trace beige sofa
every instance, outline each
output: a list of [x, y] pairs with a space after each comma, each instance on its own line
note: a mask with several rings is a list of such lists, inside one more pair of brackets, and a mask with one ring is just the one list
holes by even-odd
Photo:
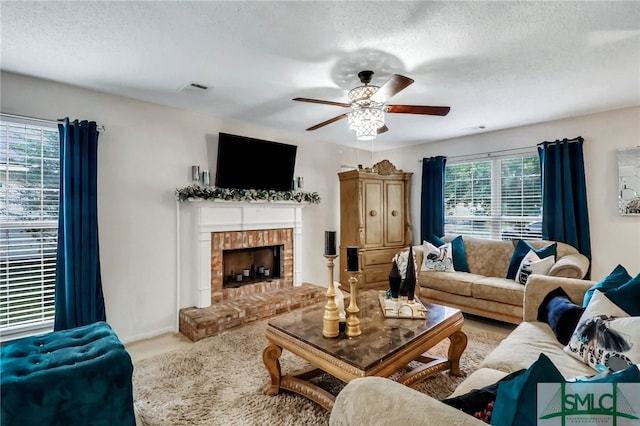
[[[463, 241], [470, 272], [444, 272], [422, 271], [418, 273], [419, 298], [424, 301], [456, 307], [464, 312], [516, 324], [523, 320], [523, 298], [525, 286], [511, 279], [506, 278], [516, 242], [464, 237]], [[581, 254], [573, 247], [558, 241], [556, 262], [549, 272], [550, 276], [582, 279], [586, 274], [590, 263], [587, 257]], [[423, 245], [413, 247], [419, 270], [424, 254]], [[527, 240], [529, 244], [537, 249], [553, 243], [551, 241], [537, 240]], [[445, 237], [444, 241], [451, 241], [452, 237]]]
[[[547, 294], [558, 287], [562, 287], [575, 304], [582, 304], [584, 293], [596, 282], [592, 281], [536, 275], [531, 275], [525, 288], [524, 309], [524, 321], [486, 357], [477, 370], [470, 375], [457, 388], [451, 396], [463, 395], [474, 389], [479, 389], [494, 383], [510, 373], [528, 367], [538, 359], [540, 353], [546, 354], [566, 378], [596, 374], [594, 370], [577, 359], [564, 352], [563, 345], [559, 343], [549, 325], [536, 320], [539, 306]], [[455, 425], [481, 425], [485, 423], [429, 396], [385, 378], [368, 377], [353, 380], [338, 394], [330, 418], [330, 426], [363, 425], [384, 425], [388, 424], [444, 426]]]

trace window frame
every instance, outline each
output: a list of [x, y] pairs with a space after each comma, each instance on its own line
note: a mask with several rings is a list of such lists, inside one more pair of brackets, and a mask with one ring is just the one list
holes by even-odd
[[[542, 239], [541, 230], [542, 215], [541, 172], [538, 162], [538, 174], [539, 206], [533, 204], [539, 211], [539, 215], [503, 215], [502, 170], [504, 160], [523, 159], [535, 156], [540, 161], [536, 149], [523, 149], [516, 152], [505, 153], [501, 155], [490, 153], [474, 156], [464, 156], [458, 160], [448, 161], [445, 165], [445, 187], [444, 191], [445, 205], [445, 235], [459, 235], [497, 240], [507, 240], [520, 239], [537, 240]], [[490, 186], [491, 192], [490, 196], [491, 204], [488, 215], [462, 214], [449, 214], [450, 211], [447, 206], [448, 193], [447, 188], [447, 168], [465, 164], [483, 162], [490, 163]], [[489, 232], [474, 232], [474, 228], [466, 232], [461, 224], [469, 223], [474, 227], [476, 223], [488, 224]], [[513, 229], [505, 228], [507, 222], [519, 223]], [[523, 181], [522, 195], [524, 192], [524, 179], [533, 175], [520, 175]], [[539, 233], [537, 225], [532, 226], [530, 231], [527, 226], [540, 223]]]
[[[57, 122], [1, 113], [0, 118], [0, 189], [0, 207], [4, 202], [6, 209], [0, 211], [0, 263], [6, 262], [7, 267], [0, 270], [0, 342], [53, 330], [55, 305], [55, 276], [60, 180], [59, 130]], [[25, 186], [13, 183], [19, 180], [10, 174], [20, 167], [12, 163], [12, 159], [23, 159], [26, 165], [29, 161], [39, 162], [39, 183], [35, 186], [27, 185], [29, 179], [26, 174], [29, 170], [25, 168]], [[11, 297], [26, 295], [15, 288], [18, 284], [33, 290], [33, 297], [24, 314], [34, 318], [28, 321], [20, 321], [15, 313], [13, 319], [9, 310], [12, 302]], [[29, 212], [29, 204], [11, 203], [10, 193], [17, 190], [39, 193], [31, 205], [37, 207]], [[10, 127], [24, 129], [24, 151], [9, 148], [20, 145], [20, 138], [10, 134]], [[28, 151], [28, 144], [36, 145], [38, 139], [39, 155], [34, 155]], [[26, 210], [12, 217], [10, 211], [12, 204]], [[31, 236], [27, 241], [22, 234], [16, 237], [9, 235], [13, 229]], [[39, 139], [29, 138], [29, 130], [41, 133]], [[34, 268], [32, 272], [21, 275], [20, 269]], [[13, 193], [13, 200], [20, 200], [20, 192], [17, 196]], [[52, 164], [57, 164], [57, 168], [51, 168]], [[24, 265], [33, 261], [31, 266]], [[55, 131], [55, 137], [50, 133]]]

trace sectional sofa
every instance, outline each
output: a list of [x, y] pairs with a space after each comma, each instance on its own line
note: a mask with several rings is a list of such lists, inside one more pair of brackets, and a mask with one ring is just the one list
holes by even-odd
[[[573, 303], [582, 305], [585, 292], [595, 283], [594, 281], [536, 275], [531, 275], [527, 284], [524, 288], [524, 313], [523, 322], [486, 357], [477, 370], [470, 375], [457, 388], [451, 397], [463, 395], [474, 389], [479, 389], [495, 383], [510, 373], [527, 368], [535, 362], [541, 353], [546, 354], [565, 378], [595, 375], [595, 371], [589, 366], [567, 353], [548, 324], [537, 320], [539, 307], [548, 294], [560, 286], [565, 291]], [[341, 426], [361, 424], [384, 424], [441, 426], [458, 425], [479, 425], [486, 424], [472, 416], [417, 391], [386, 378], [368, 377], [356, 379], [348, 383], [337, 397], [330, 418], [330, 426]]]

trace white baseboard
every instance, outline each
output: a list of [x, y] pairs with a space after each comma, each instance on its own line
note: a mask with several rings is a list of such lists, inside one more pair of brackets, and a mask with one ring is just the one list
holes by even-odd
[[130, 344], [138, 341], [152, 338], [168, 333], [172, 333], [176, 332], [175, 327], [166, 327], [161, 329], [132, 336], [122, 340], [123, 345]]

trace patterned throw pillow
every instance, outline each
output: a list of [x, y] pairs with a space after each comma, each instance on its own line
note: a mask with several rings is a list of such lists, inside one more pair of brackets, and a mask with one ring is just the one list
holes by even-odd
[[[450, 241], [451, 243], [453, 263], [455, 270], [461, 272], [471, 272], [467, 261], [463, 238], [460, 234]], [[443, 239], [432, 234], [431, 239], [429, 242], [437, 246], [441, 246], [447, 243]]]
[[551, 255], [542, 259], [531, 249], [522, 260], [516, 274], [515, 280], [521, 284], [525, 285], [530, 274], [547, 275], [552, 267], [555, 263], [555, 256]]
[[426, 241], [423, 241], [423, 247], [424, 251], [423, 260], [421, 267], [421, 271], [427, 271], [434, 272], [438, 271], [449, 272], [455, 272], [453, 264], [453, 255], [451, 243], [447, 243], [438, 247]]
[[608, 367], [608, 359], [615, 355], [631, 364], [640, 364], [640, 317], [631, 317], [623, 310], [608, 299], [604, 293], [595, 290], [591, 299], [580, 319], [568, 344], [563, 350], [598, 371]]

